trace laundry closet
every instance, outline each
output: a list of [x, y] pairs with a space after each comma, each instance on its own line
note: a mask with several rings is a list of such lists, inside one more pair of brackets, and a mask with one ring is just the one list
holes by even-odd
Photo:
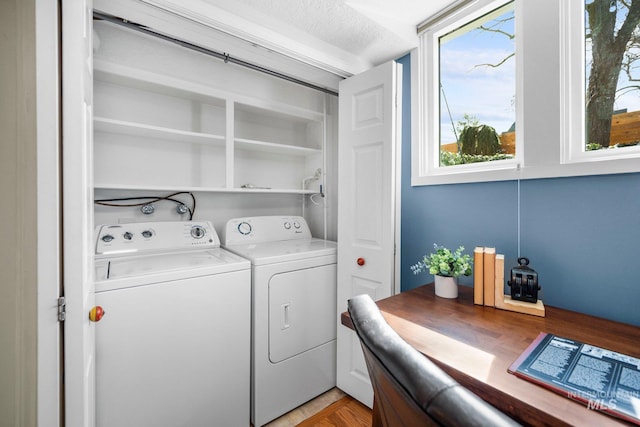
[[[95, 237], [95, 305], [90, 318], [95, 321], [96, 425], [208, 425], [209, 420], [232, 425], [263, 424], [335, 386], [336, 288], [335, 242], [337, 235], [337, 95], [333, 90], [269, 68], [260, 62], [282, 61], [275, 66], [293, 71], [301, 64], [242, 41], [239, 57], [224, 41], [229, 37], [194, 21], [131, 2], [97, 2], [93, 14], [93, 122], [92, 167]], [[296, 240], [295, 252], [301, 252], [299, 232], [304, 231], [314, 256], [325, 255], [321, 260], [297, 266], [291, 273], [283, 262], [280, 273], [296, 274], [284, 286], [256, 280], [247, 260], [224, 250], [219, 237], [230, 219], [241, 218], [283, 218], [269, 228], [290, 228]], [[256, 378], [256, 340], [266, 338], [253, 320], [273, 295], [262, 297], [255, 287], [277, 290], [283, 303], [268, 309], [275, 320], [281, 304], [285, 305], [286, 323], [268, 334], [284, 341], [287, 355], [273, 361], [274, 348], [262, 347], [266, 366], [285, 366]], [[236, 227], [242, 236], [258, 236], [259, 219], [241, 222], [254, 225], [253, 233]], [[305, 307], [317, 308], [313, 323], [305, 319]], [[313, 333], [319, 334], [319, 344], [305, 345]], [[283, 397], [270, 401], [277, 387]], [[278, 375], [291, 379], [286, 388]], [[280, 256], [289, 259], [289, 249]], [[304, 277], [297, 270], [309, 270]]]

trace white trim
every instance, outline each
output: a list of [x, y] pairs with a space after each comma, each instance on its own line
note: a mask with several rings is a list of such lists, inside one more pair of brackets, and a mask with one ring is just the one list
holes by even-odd
[[58, 3], [45, 0], [36, 0], [35, 5], [36, 68], [37, 150], [37, 343], [37, 415], [38, 425], [58, 426], [60, 421], [61, 397], [61, 371], [60, 327], [57, 319], [57, 300], [60, 290], [61, 264], [60, 243], [60, 222], [59, 113], [58, 32]]
[[394, 253], [394, 286], [392, 290], [393, 295], [401, 292], [401, 207], [402, 181], [402, 157], [403, 105], [403, 65], [397, 62], [395, 63], [396, 69], [395, 96], [394, 100], [395, 104], [395, 122], [394, 157], [394, 194], [393, 201], [395, 206], [394, 217], [395, 230]]

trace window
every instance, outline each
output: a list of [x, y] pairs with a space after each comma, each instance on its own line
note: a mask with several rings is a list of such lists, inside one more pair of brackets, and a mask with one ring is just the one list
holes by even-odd
[[640, 4], [613, 0], [585, 0], [585, 7], [585, 151], [616, 149], [637, 146], [640, 140], [640, 74]]
[[640, 146], [636, 145], [640, 139], [640, 39], [640, 4], [613, 0], [574, 0], [566, 4], [562, 11], [567, 23], [565, 30], [565, 52], [564, 77], [565, 85], [563, 103], [563, 163], [570, 165], [589, 163], [593, 169], [607, 173], [639, 171]]
[[[511, 2], [491, 0], [471, 0], [454, 4], [450, 10], [420, 26], [420, 48], [412, 53], [412, 137], [412, 185], [420, 185], [635, 172], [640, 171], [640, 145], [634, 145], [640, 137], [640, 3], [609, 0], [515, 0]], [[447, 62], [455, 43], [471, 46], [470, 38], [493, 36], [496, 43], [499, 34], [485, 30], [496, 23], [505, 24], [504, 34], [515, 35], [515, 55], [496, 68], [496, 59], [473, 62], [473, 71], [509, 72], [512, 77], [500, 77], [500, 91], [492, 85], [492, 97], [483, 96], [471, 85], [464, 87], [465, 83], [474, 83], [469, 73], [465, 82], [455, 80], [454, 68]], [[510, 120], [516, 125], [515, 151], [512, 155], [480, 162], [450, 164], [442, 160], [442, 151], [460, 149], [447, 144], [461, 138], [453, 133], [476, 124], [487, 124], [495, 128], [499, 137], [511, 130], [503, 125]], [[590, 87], [589, 83], [602, 67], [601, 52], [612, 53], [614, 46], [602, 47], [598, 25], [604, 25], [604, 13], [609, 24], [609, 35], [627, 35], [629, 39], [614, 61], [604, 67], [610, 73], [606, 84], [600, 82]], [[484, 41], [476, 50], [458, 51], [453, 55], [468, 57], [493, 50], [491, 42]], [[613, 97], [593, 108], [587, 93], [597, 93]], [[461, 86], [467, 98], [459, 98], [453, 94]], [[512, 94], [506, 106], [502, 91]], [[638, 130], [630, 131], [635, 125], [636, 114], [638, 118]], [[624, 127], [624, 138], [617, 134]], [[604, 123], [606, 130], [595, 119]]]
[[515, 132], [518, 120], [516, 33], [517, 19], [514, 1], [478, 0], [464, 5], [444, 18], [427, 27], [420, 37], [419, 59], [412, 55], [412, 64], [419, 63], [412, 73], [418, 73], [418, 97], [411, 110], [417, 114], [416, 126], [419, 143], [414, 144], [412, 168], [413, 183], [416, 184], [416, 171], [420, 171], [418, 185], [465, 180], [484, 171], [517, 169], [519, 160], [519, 145]]
[[439, 60], [439, 138], [439, 166], [442, 167], [515, 158], [515, 35], [513, 1], [479, 17], [445, 34], [438, 36]]

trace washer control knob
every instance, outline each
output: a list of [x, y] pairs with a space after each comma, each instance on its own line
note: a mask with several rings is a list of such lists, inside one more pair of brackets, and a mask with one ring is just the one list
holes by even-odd
[[291, 229], [291, 225], [288, 221], [284, 223], [284, 228], [288, 230]]
[[141, 233], [144, 238], [151, 238], [153, 236], [153, 232], [150, 230], [145, 230]]
[[196, 226], [198, 225], [191, 227], [191, 233], [190, 233], [193, 238], [198, 239], [202, 238], [205, 234], [205, 229], [201, 226]]
[[237, 227], [238, 230], [240, 234], [245, 235], [246, 235], [250, 234], [252, 230], [252, 226], [248, 222], [244, 222], [239, 223]]
[[106, 234], [102, 236], [101, 240], [106, 243], [108, 243], [114, 240], [114, 236], [109, 234]]
[[295, 221], [294, 222], [293, 224], [294, 228], [299, 229], [301, 226], [299, 222]]
[[123, 236], [124, 239], [129, 241], [132, 240], [133, 236], [133, 234], [132, 233], [127, 231], [127, 232], [124, 233]]

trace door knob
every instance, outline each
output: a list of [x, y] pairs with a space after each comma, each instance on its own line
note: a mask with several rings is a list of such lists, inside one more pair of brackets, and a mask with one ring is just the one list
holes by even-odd
[[358, 258], [357, 261], [357, 265], [362, 266], [365, 264], [365, 259], [363, 258]]
[[102, 307], [100, 306], [95, 306], [90, 310], [89, 317], [90, 321], [95, 322], [97, 322], [101, 320], [105, 313]]

